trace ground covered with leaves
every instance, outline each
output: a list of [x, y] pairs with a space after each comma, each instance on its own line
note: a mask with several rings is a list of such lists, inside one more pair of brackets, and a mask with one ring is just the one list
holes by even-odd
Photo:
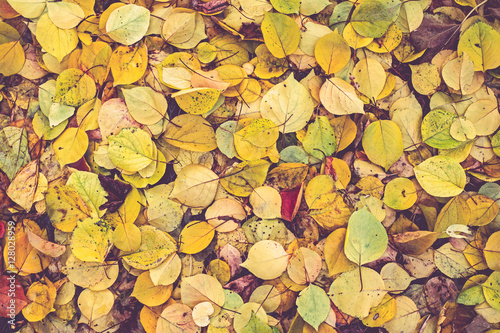
[[500, 75], [500, 2], [496, 0], [420, 0], [416, 1], [382, 0], [336, 1], [320, 0], [156, 0], [117, 1], [93, 0], [0, 0], [0, 213], [3, 254], [0, 294], [1, 331], [40, 332], [254, 333], [303, 332], [468, 332], [500, 332], [500, 116], [497, 99]]

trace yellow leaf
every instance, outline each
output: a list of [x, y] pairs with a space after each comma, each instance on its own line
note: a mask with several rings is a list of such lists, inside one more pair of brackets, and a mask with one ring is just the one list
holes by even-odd
[[343, 33], [342, 31], [342, 36], [345, 40], [349, 46], [356, 50], [365, 47], [370, 44], [373, 40], [373, 38], [371, 37], [364, 37], [358, 34], [354, 29], [351, 22], [349, 22], [344, 28]]
[[176, 93], [172, 94], [172, 96], [176, 101], [180, 108], [188, 113], [198, 115], [204, 114], [210, 111], [216, 104], [218, 100], [220, 95], [220, 91], [216, 89], [210, 88], [191, 88], [193, 89], [182, 90]]
[[78, 108], [76, 115], [78, 124], [79, 124], [79, 129], [83, 131], [94, 130], [99, 128], [98, 118], [99, 112], [101, 105], [101, 100], [97, 98], [89, 101], [84, 104]]
[[334, 131], [336, 139], [337, 147], [337, 151], [341, 151], [348, 147], [354, 140], [356, 136], [357, 132], [357, 128], [355, 123], [350, 117], [345, 115], [346, 116], [336, 117], [330, 120], [330, 123]]
[[411, 208], [417, 200], [417, 192], [414, 186], [410, 179], [404, 178], [397, 178], [392, 180], [386, 185], [384, 199], [384, 203], [388, 206], [394, 209], [401, 210], [405, 210]]
[[296, 132], [305, 127], [313, 112], [314, 106], [311, 95], [308, 90], [297, 81], [292, 74], [286, 80], [272, 87], [262, 99], [260, 110], [263, 118], [269, 119], [279, 126], [280, 132], [285, 133]]
[[369, 327], [380, 327], [385, 323], [390, 320], [395, 316], [397, 309], [396, 301], [391, 295], [386, 294], [379, 305], [370, 309], [370, 312], [368, 316], [362, 319], [363, 324]]
[[480, 136], [491, 135], [497, 130], [500, 125], [500, 115], [497, 104], [487, 99], [480, 99], [469, 106], [466, 111], [464, 115], [467, 120], [473, 123], [476, 131], [476, 134]]
[[328, 268], [329, 274], [331, 276], [348, 271], [353, 269], [357, 266], [346, 257], [344, 251], [345, 237], [347, 228], [339, 228], [335, 230], [326, 238], [324, 251], [326, 264]]
[[292, 281], [298, 284], [304, 284], [313, 283], [319, 275], [322, 267], [322, 260], [320, 255], [315, 251], [304, 247], [300, 247], [294, 251], [294, 253], [290, 259], [287, 268], [287, 272], [289, 276]]
[[204, 221], [192, 221], [185, 226], [181, 232], [179, 240], [180, 244], [179, 251], [183, 253], [192, 254], [198, 253], [205, 249], [209, 245], [213, 238], [215, 234], [215, 228], [206, 222]]
[[337, 189], [343, 189], [347, 188], [347, 187], [350, 182], [351, 178], [351, 172], [347, 163], [343, 160], [336, 158], [328, 157], [325, 161], [325, 170], [327, 169], [329, 170], [328, 174], [332, 174], [335, 181], [335, 185]]
[[158, 266], [149, 270], [150, 276], [152, 281], [154, 285], [170, 285], [174, 283], [180, 275], [182, 267], [182, 262], [177, 253], [173, 253], [167, 258]]
[[49, 17], [56, 26], [61, 29], [69, 29], [74, 28], [85, 18], [85, 14], [83, 9], [77, 4], [68, 2], [48, 2], [47, 5], [48, 13]]
[[262, 22], [261, 27], [265, 43], [270, 52], [277, 58], [283, 58], [293, 53], [297, 48], [300, 42], [300, 29], [293, 19], [285, 15], [278, 13], [272, 13], [266, 12], [264, 15], [264, 19]]
[[192, 151], [204, 152], [213, 150], [217, 148], [215, 133], [210, 123], [200, 116], [196, 115], [184, 114], [173, 118], [168, 124], [162, 138], [173, 146]]
[[37, 161], [32, 161], [22, 168], [17, 174], [8, 187], [6, 192], [10, 199], [22, 207], [26, 212], [30, 211], [33, 204], [36, 200], [37, 193], [42, 186], [41, 177], [46, 178], [41, 174], [39, 172]]
[[82, 222], [78, 222], [77, 226], [73, 231], [71, 244], [72, 252], [78, 259], [85, 261], [98, 262], [103, 263], [111, 242], [112, 232], [108, 223], [101, 220], [97, 220], [88, 218]]
[[351, 50], [349, 46], [342, 36], [335, 30], [335, 31], [328, 34], [320, 38], [316, 44], [315, 49], [315, 57], [318, 62], [327, 75], [329, 75], [337, 72], [347, 65], [351, 57]]
[[43, 278], [42, 282], [38, 281], [32, 283], [28, 290], [26, 294], [27, 299], [31, 301], [27, 306], [22, 309], [22, 312], [25, 318], [30, 322], [36, 322], [41, 320], [45, 318], [52, 310], [56, 296], [57, 291], [54, 285], [51, 281], [46, 278]]
[[123, 260], [129, 265], [135, 268], [145, 270], [159, 266], [163, 260], [176, 251], [176, 246], [174, 241], [165, 233], [152, 226], [145, 225], [140, 227], [141, 233], [141, 244], [138, 250], [132, 253], [123, 256]]
[[369, 125], [366, 129], [363, 135], [362, 142], [363, 147], [370, 161], [381, 166], [386, 170], [400, 158], [403, 153], [403, 140], [401, 132], [398, 126], [393, 121], [387, 120], [380, 120], [382, 121], [377, 121]]
[[8, 4], [18, 13], [27, 18], [32, 19], [38, 18], [42, 14], [44, 10], [46, 5], [45, 1], [41, 2], [38, 0], [7, 0]]
[[81, 171], [75, 171], [69, 178], [66, 185], [76, 190], [90, 212], [92, 217], [101, 217], [106, 213], [106, 209], [99, 208], [107, 201], [106, 197], [108, 194], [101, 185], [97, 175], [93, 173]]
[[402, 33], [398, 26], [393, 23], [382, 37], [378, 38], [369, 44], [368, 44], [366, 48], [371, 51], [377, 53], [387, 53], [392, 51], [401, 43], [402, 39]]
[[209, 264], [207, 268], [207, 274], [214, 277], [223, 285], [227, 284], [229, 281], [231, 277], [230, 268], [228, 264], [224, 261], [219, 259], [213, 259]]
[[134, 4], [129, 4], [115, 9], [111, 12], [106, 22], [106, 31], [109, 37], [118, 42], [127, 45], [133, 44], [141, 40], [147, 32], [150, 22], [150, 13], [148, 9]]
[[169, 43], [173, 45], [180, 44], [188, 41], [193, 36], [195, 29], [195, 21], [196, 13], [194, 10], [183, 8], [175, 8], [168, 13], [168, 18], [163, 25], [162, 32], [162, 37]]
[[410, 65], [412, 76], [411, 80], [414, 87], [416, 91], [420, 94], [425, 95], [429, 95], [435, 93], [441, 83], [441, 79], [439, 71], [436, 65], [429, 63], [423, 63], [418, 65]]
[[240, 265], [248, 270], [257, 277], [266, 280], [271, 280], [279, 277], [286, 269], [289, 256], [283, 248], [282, 245], [277, 242], [269, 240], [263, 240], [254, 244], [250, 249], [247, 260]]
[[46, 199], [47, 213], [54, 227], [65, 232], [71, 232], [76, 226], [78, 221], [82, 221], [91, 216], [83, 201], [75, 190], [67, 186], [55, 186], [49, 188], [46, 195]]
[[334, 280], [330, 287], [328, 295], [335, 305], [343, 312], [351, 316], [359, 318], [364, 318], [368, 316], [371, 308], [380, 304], [386, 293], [384, 283], [380, 275], [375, 271], [366, 267], [360, 267], [359, 269], [355, 269], [341, 274], [338, 278]]
[[196, 164], [192, 164], [183, 168], [176, 178], [173, 190], [170, 195], [171, 198], [189, 207], [202, 209], [208, 207], [213, 201], [215, 197], [219, 180], [219, 177], [211, 170], [204, 166]]
[[275, 189], [271, 187], [267, 186], [263, 186], [254, 189], [249, 198], [249, 202], [253, 209], [253, 213], [258, 217], [262, 219], [266, 219], [281, 218], [281, 207], [282, 201], [279, 192]]
[[0, 73], [6, 76], [17, 74], [23, 67], [25, 63], [25, 55], [24, 50], [22, 46], [18, 40], [5, 43], [0, 45]]
[[136, 88], [122, 90], [128, 108], [130, 113], [135, 120], [142, 124], [148, 125], [152, 125], [163, 119], [168, 119], [167, 108], [168, 104], [164, 96], [160, 93], [156, 92], [149, 87], [134, 87]]
[[16, 272], [21, 276], [25, 276], [31, 274], [38, 273], [44, 270], [49, 265], [51, 258], [45, 255], [33, 247], [30, 243], [26, 229], [30, 229], [35, 234], [45, 239], [46, 235], [34, 221], [28, 220], [24, 220], [21, 222], [17, 223], [14, 231], [15, 233], [15, 238], [16, 248], [14, 256], [14, 262], [12, 264], [11, 251], [7, 245], [3, 249], [4, 261], [11, 271]]
[[460, 91], [465, 94], [471, 93], [470, 88], [473, 82], [474, 74], [474, 63], [470, 60], [467, 53], [463, 53], [462, 56], [456, 58], [451, 60], [444, 65], [442, 69], [442, 75], [444, 82], [451, 88]]
[[500, 65], [500, 59], [498, 55], [500, 51], [500, 33], [499, 33], [489, 25], [481, 21], [479, 21], [468, 28], [461, 36], [458, 44], [457, 51], [459, 56], [465, 52], [469, 55], [470, 59], [474, 64], [474, 70], [486, 72], [486, 70], [495, 68]]
[[383, 90], [385, 85], [387, 74], [381, 64], [377, 60], [367, 57], [367, 58], [360, 60], [356, 65], [353, 70], [353, 75], [356, 81], [359, 85], [358, 90], [367, 97], [371, 100], [376, 100], [380, 94]]
[[141, 233], [139, 228], [135, 224], [131, 223], [123, 223], [117, 225], [114, 231], [112, 236], [113, 244], [119, 249], [126, 252], [135, 251], [139, 249], [141, 242]]
[[141, 273], [137, 279], [134, 286], [131, 296], [136, 298], [140, 302], [145, 305], [149, 307], [158, 306], [166, 302], [170, 298], [173, 288], [172, 284], [166, 286], [160, 285], [157, 286], [153, 284], [148, 271]]
[[[102, 291], [107, 289], [111, 287], [114, 283], [117, 280], [120, 268], [117, 261], [106, 261], [103, 266], [104, 266], [104, 276], [97, 283], [93, 282], [88, 288], [93, 291]], [[97, 264], [92, 264], [95, 265]]]
[[[450, 225], [455, 224], [461, 224], [465, 225], [469, 224], [470, 219], [471, 215], [471, 211], [469, 206], [465, 199], [458, 195], [447, 202], [445, 206], [441, 210], [434, 226], [433, 231], [438, 232], [444, 232]], [[446, 235], [441, 236], [446, 238]]]
[[113, 52], [109, 61], [110, 66], [114, 79], [113, 86], [129, 84], [136, 82], [143, 76], [146, 71], [148, 63], [148, 52], [145, 43], [141, 43], [137, 46], [120, 46]]
[[182, 221], [183, 214], [182, 205], [174, 200], [168, 199], [172, 191], [174, 184], [171, 183], [167, 185], [163, 184], [157, 185], [146, 190], [144, 194], [145, 194], [148, 204], [147, 213], [148, 223], [166, 232], [172, 232], [179, 226]]
[[353, 86], [339, 78], [330, 78], [325, 81], [320, 90], [320, 99], [327, 111], [335, 115], [344, 115], [356, 113], [364, 114], [362, 99], [359, 99]]
[[496, 271], [500, 271], [500, 231], [498, 231], [490, 235], [483, 251], [486, 262], [489, 268]]
[[466, 182], [466, 177], [465, 172], [459, 163], [448, 157], [438, 156], [433, 156], [415, 167], [414, 169], [416, 178], [425, 191], [432, 195], [442, 197], [446, 197], [459, 195], [464, 189]]
[[307, 185], [304, 195], [306, 202], [310, 209], [310, 214], [320, 225], [328, 230], [332, 230], [337, 228], [346, 226], [352, 211], [347, 206], [343, 200], [341, 195], [336, 191], [335, 182], [331, 175], [321, 175], [313, 178]]
[[112, 310], [114, 303], [114, 295], [110, 290], [106, 289], [102, 291], [93, 291], [88, 289], [84, 289], [80, 294], [78, 298], [78, 306], [82, 314], [83, 315], [90, 320], [93, 321], [102, 317], [108, 314]]
[[81, 159], [84, 155], [87, 149], [89, 144], [89, 140], [86, 132], [77, 128], [68, 128], [55, 140], [53, 144], [55, 155], [57, 159], [62, 166], [76, 162]]
[[499, 211], [499, 207], [498, 202], [484, 195], [475, 195], [467, 198], [467, 203], [469, 206], [471, 213], [470, 219], [468, 225], [473, 226], [483, 226], [488, 224], [494, 220], [497, 215]]
[[271, 285], [261, 285], [254, 290], [250, 296], [249, 303], [253, 303], [262, 304], [262, 308], [268, 313], [272, 313], [272, 312], [276, 311], [281, 303], [281, 292], [275, 286]]
[[271, 182], [275, 182], [279, 187], [287, 189], [292, 189], [300, 185], [305, 179], [307, 175], [308, 171], [308, 166], [304, 164], [300, 163], [283, 163], [278, 166], [274, 168], [269, 172], [268, 177]]
[[216, 278], [205, 274], [198, 274], [188, 277], [184, 277], [182, 280], [181, 297], [182, 303], [190, 307], [193, 307], [200, 303], [208, 301], [213, 305], [218, 314], [225, 301], [226, 297], [222, 287]]
[[133, 173], [142, 170], [155, 161], [155, 154], [156, 148], [149, 135], [144, 131], [138, 128], [131, 127], [122, 129], [117, 135], [112, 135], [108, 137], [110, 144], [108, 150], [109, 157], [114, 165], [128, 172]]
[[45, 51], [54, 56], [60, 62], [62, 62], [63, 58], [74, 50], [78, 43], [78, 37], [76, 29], [60, 29], [50, 19], [48, 14], [44, 14], [39, 19], [36, 26], [36, 38]]
[[235, 230], [239, 226], [237, 222], [243, 221], [247, 216], [246, 212], [244, 208], [240, 202], [234, 199], [230, 198], [222, 198], [217, 200], [209, 207], [207, 209], [205, 213], [205, 218], [208, 223], [214, 227], [216, 231], [221, 232], [229, 232]]
[[268, 169], [271, 163], [263, 160], [257, 160], [253, 161], [246, 161], [239, 164], [235, 167], [227, 171], [223, 177], [220, 180], [221, 185], [230, 193], [237, 196], [245, 197], [249, 196], [256, 187], [262, 186], [266, 178]]
[[404, 296], [395, 296], [396, 306], [396, 313], [393, 319], [392, 319], [381, 326], [386, 329], [390, 332], [413, 331], [415, 330], [418, 324], [420, 319], [420, 315], [418, 309], [413, 300], [408, 297]]

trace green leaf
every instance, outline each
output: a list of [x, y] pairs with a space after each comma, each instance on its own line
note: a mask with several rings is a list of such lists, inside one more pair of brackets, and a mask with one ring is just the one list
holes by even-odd
[[281, 13], [286, 14], [298, 14], [300, 8], [301, 2], [301, 0], [271, 0], [271, 3], [276, 10]]
[[43, 12], [46, 6], [46, 1], [34, 0], [7, 0], [8, 4], [17, 12], [26, 18], [33, 19], [38, 18]]
[[270, 326], [258, 319], [254, 312], [252, 311], [251, 317], [247, 324], [240, 333], [269, 333], [273, 332], [273, 331]]
[[465, 51], [469, 56], [470, 60], [474, 63], [474, 70], [483, 72], [489, 69], [493, 69], [500, 66], [500, 57], [498, 56], [500, 51], [500, 33], [499, 33], [489, 25], [483, 22], [479, 21], [468, 28], [462, 35], [459, 41], [457, 49], [459, 57]]
[[414, 169], [416, 178], [424, 190], [433, 196], [444, 197], [449, 197], [458, 195], [463, 191], [466, 183], [466, 177], [465, 172], [459, 163], [449, 157], [441, 156], [433, 156], [415, 167]]
[[423, 142], [432, 147], [440, 149], [451, 149], [460, 146], [461, 142], [453, 138], [450, 134], [450, 128], [452, 124], [457, 118], [457, 116], [451, 112], [439, 109], [435, 109], [428, 113], [424, 118], [422, 122], [421, 131]]
[[303, 145], [306, 152], [315, 157], [321, 160], [328, 156], [330, 156], [335, 152], [336, 146], [335, 134], [330, 124], [328, 117], [324, 116], [318, 116], [314, 122], [308, 128], [307, 133], [303, 141]]
[[283, 14], [266, 12], [264, 15], [264, 19], [262, 22], [261, 27], [265, 43], [270, 52], [277, 58], [283, 58], [293, 53], [297, 48], [300, 42], [300, 29], [296, 22], [291, 18]]
[[133, 173], [143, 169], [152, 163], [155, 159], [153, 143], [150, 136], [144, 131], [138, 128], [128, 127], [130, 128], [124, 128], [116, 135], [112, 135], [108, 137], [109, 142], [108, 155], [114, 165], [128, 172]]
[[0, 168], [6, 174], [10, 181], [12, 181], [19, 170], [31, 161], [28, 144], [28, 137], [27, 132], [24, 128], [20, 128], [11, 126], [6, 126], [0, 132], [0, 154]]
[[494, 271], [489, 277], [482, 285], [484, 296], [486, 300], [490, 306], [500, 312], [500, 271]]
[[365, 208], [353, 213], [349, 219], [349, 222], [347, 228], [344, 251], [348, 259], [359, 265], [362, 265], [366, 263], [380, 258], [387, 248], [388, 241], [388, 237], [385, 229], [375, 216]]
[[108, 201], [106, 198], [108, 194], [101, 184], [98, 178], [98, 175], [90, 172], [76, 171], [68, 179], [66, 185], [76, 190], [89, 210], [92, 217], [101, 217], [106, 213], [106, 209], [101, 210], [99, 207]]
[[296, 302], [298, 312], [305, 321], [317, 330], [318, 330], [319, 326], [327, 317], [330, 311], [330, 301], [325, 291], [321, 288], [312, 284], [300, 292], [299, 296]]
[[457, 303], [465, 305], [473, 306], [485, 302], [486, 300], [483, 293], [483, 289], [481, 285], [477, 285], [472, 287], [465, 290], [461, 291], [457, 298]]
[[454, 248], [450, 243], [446, 243], [434, 252], [434, 261], [437, 268], [445, 275], [453, 279], [468, 277], [474, 275], [476, 271], [467, 260], [464, 254], [460, 251]]
[[401, 3], [399, 0], [364, 0], [353, 12], [351, 21], [354, 29], [357, 33], [365, 37], [369, 37], [378, 38], [383, 36], [389, 27], [397, 18], [399, 14]]
[[110, 14], [106, 24], [106, 30], [109, 37], [118, 42], [127, 45], [133, 44], [141, 40], [147, 32], [150, 21], [150, 13], [148, 9], [144, 7], [132, 4], [129, 4], [116, 9]]
[[363, 147], [370, 161], [383, 167], [387, 170], [394, 163], [398, 160], [403, 153], [403, 140], [401, 132], [398, 126], [393, 121], [387, 120], [382, 120], [371, 123], [366, 129], [363, 135], [362, 142]]

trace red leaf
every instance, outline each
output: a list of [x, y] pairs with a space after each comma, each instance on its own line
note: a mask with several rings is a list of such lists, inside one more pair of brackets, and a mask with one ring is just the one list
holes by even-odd
[[16, 279], [14, 274], [11, 275], [13, 276], [3, 275], [0, 276], [0, 316], [13, 319], [28, 303], [28, 301], [25, 295], [22, 287]]
[[293, 189], [289, 190], [281, 190], [280, 194], [282, 201], [281, 211], [282, 219], [288, 221], [292, 221], [297, 213], [299, 208], [302, 196], [303, 188], [303, 184]]

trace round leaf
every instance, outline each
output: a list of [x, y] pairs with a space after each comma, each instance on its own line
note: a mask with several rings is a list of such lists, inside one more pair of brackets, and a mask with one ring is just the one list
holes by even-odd
[[109, 37], [118, 42], [127, 45], [133, 44], [141, 40], [147, 32], [150, 21], [150, 13], [147, 8], [133, 4], [129, 4], [115, 9], [111, 13], [106, 23], [106, 31]]
[[466, 177], [465, 172], [459, 163], [449, 157], [441, 156], [433, 156], [415, 167], [414, 169], [416, 178], [425, 191], [434, 196], [445, 197], [455, 196], [461, 193], [464, 189], [466, 182]]
[[361, 210], [353, 213], [350, 218], [347, 228], [345, 246], [344, 251], [347, 258], [353, 262], [361, 265], [380, 258], [385, 251], [388, 243], [388, 239], [386, 231], [383, 226], [372, 213], [368, 212], [365, 207]]
[[368, 126], [363, 134], [362, 143], [364, 149], [370, 161], [383, 167], [387, 170], [393, 164], [400, 158], [403, 153], [403, 141], [401, 132], [398, 126], [393, 122], [389, 120], [381, 120], [373, 123]]
[[271, 280], [279, 277], [286, 269], [289, 255], [285, 251], [280, 243], [270, 240], [263, 240], [254, 244], [250, 249], [247, 260], [240, 265], [241, 266], [247, 269], [253, 274], [259, 278], [266, 280]]

